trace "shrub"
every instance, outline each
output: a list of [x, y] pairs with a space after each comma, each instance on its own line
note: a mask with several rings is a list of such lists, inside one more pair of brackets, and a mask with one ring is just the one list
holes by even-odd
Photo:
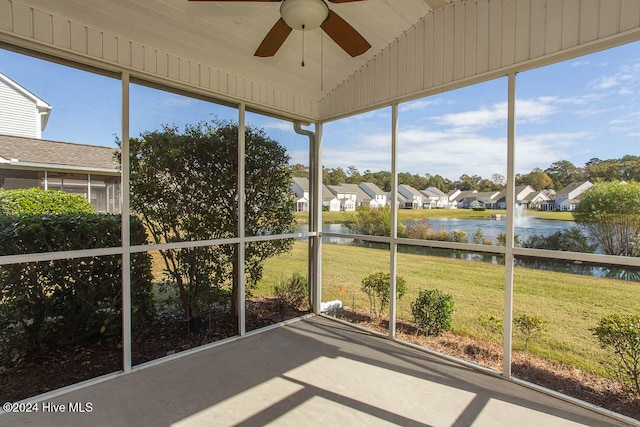
[[276, 283], [274, 287], [274, 294], [278, 301], [279, 306], [282, 308], [288, 307], [297, 309], [303, 305], [307, 301], [308, 303], [308, 281], [306, 277], [298, 273], [294, 273], [289, 279]]
[[44, 190], [37, 188], [28, 189], [0, 190], [0, 215], [28, 215], [51, 214], [84, 213], [90, 214], [94, 212], [94, 208], [87, 199], [80, 195], [54, 190]]
[[588, 237], [584, 235], [579, 227], [572, 227], [568, 229], [556, 232], [548, 236], [538, 235], [532, 235], [526, 238], [522, 243], [522, 247], [528, 248], [541, 249], [592, 253], [596, 250], [596, 245], [590, 244]]
[[538, 316], [525, 314], [521, 314], [514, 318], [513, 323], [519, 333], [523, 338], [525, 342], [524, 355], [525, 362], [526, 362], [530, 341], [534, 339], [538, 338], [544, 334], [546, 330], [546, 321], [542, 318]]
[[468, 240], [467, 233], [463, 230], [456, 230], [458, 229], [454, 230], [450, 233], [452, 243], [453, 242], [462, 243], [466, 243]]
[[484, 331], [486, 335], [490, 337], [503, 332], [503, 320], [498, 316], [484, 314], [478, 317], [478, 323]]
[[640, 396], [640, 315], [622, 314], [614, 313], [605, 316], [600, 320], [598, 326], [592, 329], [592, 333], [596, 336], [599, 341], [602, 348], [609, 350], [613, 353], [618, 364], [611, 366], [613, 373], [623, 385], [628, 390]]
[[489, 245], [493, 245], [493, 241], [491, 239], [485, 238], [483, 231], [481, 228], [477, 228], [475, 232], [472, 235], [471, 241], [475, 244]]
[[[5, 334], [1, 340], [15, 348], [22, 348], [27, 351], [35, 350], [43, 345], [58, 346], [119, 335], [121, 327], [122, 263], [119, 255], [99, 256], [13, 264], [0, 267], [0, 298], [3, 303], [3, 309], [0, 313], [0, 334]], [[9, 255], [110, 247], [120, 246], [120, 215], [66, 214], [62, 215], [39, 215], [15, 217], [0, 217], [0, 255]], [[131, 280], [132, 308], [134, 316], [150, 316], [154, 310], [151, 291], [151, 262], [148, 253], [132, 254]], [[146, 243], [146, 233], [140, 222], [131, 217], [131, 243], [135, 245]]]
[[420, 330], [428, 335], [439, 336], [444, 332], [451, 329], [452, 314], [454, 310], [454, 305], [453, 298], [450, 294], [446, 294], [436, 288], [429, 290], [420, 290], [417, 299], [411, 304], [411, 308], [413, 319], [418, 325]]
[[417, 219], [410, 222], [406, 229], [406, 237], [414, 239], [445, 241], [461, 241], [457, 239], [464, 238], [464, 242], [466, 242], [466, 233], [458, 230], [454, 234], [447, 231], [443, 225], [438, 231], [434, 230], [427, 220], [423, 219]]
[[[391, 236], [391, 218], [390, 209], [386, 208], [373, 209], [366, 207], [360, 207], [353, 216], [352, 215], [346, 225], [352, 232], [358, 234], [382, 236]], [[398, 237], [405, 237], [405, 225], [398, 221], [397, 230]]]
[[[371, 310], [380, 316], [383, 312], [389, 302], [390, 292], [390, 273], [376, 272], [362, 279], [361, 284], [361, 290], [367, 294], [369, 298]], [[396, 276], [396, 297], [398, 300], [402, 298], [407, 290], [406, 280], [400, 276]], [[379, 306], [379, 311], [377, 311], [377, 306]]]

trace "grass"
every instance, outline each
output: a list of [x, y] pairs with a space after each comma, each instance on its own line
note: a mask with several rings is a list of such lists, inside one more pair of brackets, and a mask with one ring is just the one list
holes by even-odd
[[[475, 211], [468, 209], [400, 209], [398, 212], [398, 219], [402, 221], [425, 218], [425, 219], [434, 218], [480, 219], [490, 219], [492, 215], [497, 214], [506, 215], [506, 210], [497, 210]], [[573, 221], [573, 215], [569, 212], [547, 212], [530, 210], [525, 212], [527, 216], [550, 220], [560, 220]], [[323, 223], [343, 223], [348, 222], [350, 217], [354, 216], [354, 212], [323, 212], [322, 217]], [[300, 223], [308, 223], [308, 212], [295, 212], [296, 220]]]
[[[523, 313], [539, 316], [548, 321], [545, 335], [531, 343], [530, 352], [546, 358], [604, 376], [603, 361], [609, 360], [609, 355], [600, 349], [597, 341], [590, 331], [602, 316], [610, 312], [633, 313], [640, 312], [639, 283], [516, 267], [514, 273], [514, 316]], [[410, 304], [417, 296], [419, 289], [436, 288], [452, 295], [454, 300], [453, 328], [454, 332], [484, 337], [485, 333], [477, 322], [481, 315], [492, 315], [502, 318], [504, 294], [504, 266], [493, 264], [414, 254], [399, 254], [397, 261], [398, 274], [406, 279], [409, 291], [398, 303], [398, 318], [410, 319]], [[351, 246], [323, 244], [322, 301], [341, 299], [346, 306], [369, 308], [368, 298], [360, 290], [360, 280], [375, 271], [389, 271], [390, 251]], [[295, 271], [306, 273], [307, 247], [306, 242], [295, 242], [293, 252], [266, 260], [264, 278], [259, 285], [258, 294], [270, 294], [276, 280], [288, 277]], [[515, 348], [522, 349], [524, 344], [515, 331]]]

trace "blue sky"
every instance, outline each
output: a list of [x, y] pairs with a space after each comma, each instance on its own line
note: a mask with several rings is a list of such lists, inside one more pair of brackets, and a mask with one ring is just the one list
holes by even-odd
[[[640, 42], [517, 74], [516, 172], [525, 173], [537, 167], [544, 169], [555, 161], [568, 160], [579, 166], [595, 157], [603, 159], [618, 158], [626, 154], [640, 155]], [[453, 180], [464, 174], [490, 178], [494, 173], [506, 175], [506, 124], [507, 78], [495, 80], [399, 105], [398, 169], [402, 172], [438, 174]], [[0, 50], [0, 71], [51, 105], [53, 110], [42, 138], [99, 145], [114, 145], [115, 135], [120, 135], [120, 81]], [[347, 167], [354, 164], [360, 171], [390, 170], [391, 108], [383, 109], [329, 123], [324, 126], [323, 164], [327, 167]], [[145, 130], [155, 129], [164, 124], [183, 125], [213, 118], [236, 119], [238, 114], [234, 109], [134, 85], [131, 92], [131, 135], [136, 136]], [[250, 113], [246, 121], [265, 129], [269, 135], [287, 146], [294, 162], [307, 163], [308, 153], [307, 139], [294, 133], [290, 123]]]

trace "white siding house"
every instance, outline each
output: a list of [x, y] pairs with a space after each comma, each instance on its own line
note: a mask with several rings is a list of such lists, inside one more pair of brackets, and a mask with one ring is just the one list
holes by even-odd
[[398, 186], [398, 193], [406, 199], [405, 205], [404, 207], [411, 209], [421, 209], [423, 206], [423, 200], [424, 196], [419, 191], [414, 188], [406, 184], [402, 184]]
[[322, 187], [322, 193], [323, 197], [322, 208], [324, 210], [333, 212], [334, 211], [341, 211], [341, 202], [327, 186], [323, 184]]
[[332, 186], [328, 186], [328, 188], [335, 196], [340, 202], [340, 210], [345, 211], [355, 211], [357, 206], [357, 193], [356, 193], [345, 187], [340, 185], [334, 185]]
[[582, 182], [575, 182], [568, 185], [556, 193], [555, 205], [556, 209], [563, 211], [573, 211], [579, 203], [579, 198], [582, 193], [594, 185], [589, 181], [584, 181]]
[[293, 177], [292, 190], [296, 202], [295, 207], [296, 212], [309, 212], [309, 182], [307, 178], [299, 177]]
[[43, 129], [45, 129], [52, 107], [44, 101], [33, 94], [0, 72], [0, 135], [5, 135], [20, 136], [30, 138], [41, 138]]
[[372, 200], [370, 206], [373, 208], [384, 208], [387, 204], [387, 194], [375, 184], [371, 182], [362, 182], [359, 186]]
[[427, 198], [424, 204], [426, 208], [450, 208], [449, 196], [436, 187], [429, 187], [424, 190], [419, 191]]

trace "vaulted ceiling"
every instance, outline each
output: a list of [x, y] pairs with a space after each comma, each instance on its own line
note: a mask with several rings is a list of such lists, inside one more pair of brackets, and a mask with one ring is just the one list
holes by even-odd
[[249, 107], [295, 119], [312, 120], [332, 118], [396, 101], [427, 95], [458, 85], [640, 39], [640, 3], [636, 0], [368, 0], [329, 4], [330, 8], [354, 27], [373, 47], [353, 59], [319, 28], [311, 31], [293, 31], [273, 57], [263, 58], [254, 56], [255, 50], [279, 17], [279, 1], [272, 1], [104, 0], [0, 0], [0, 42], [5, 46], [24, 48], [112, 71], [125, 71], [136, 77], [166, 84], [233, 102], [245, 102]]

